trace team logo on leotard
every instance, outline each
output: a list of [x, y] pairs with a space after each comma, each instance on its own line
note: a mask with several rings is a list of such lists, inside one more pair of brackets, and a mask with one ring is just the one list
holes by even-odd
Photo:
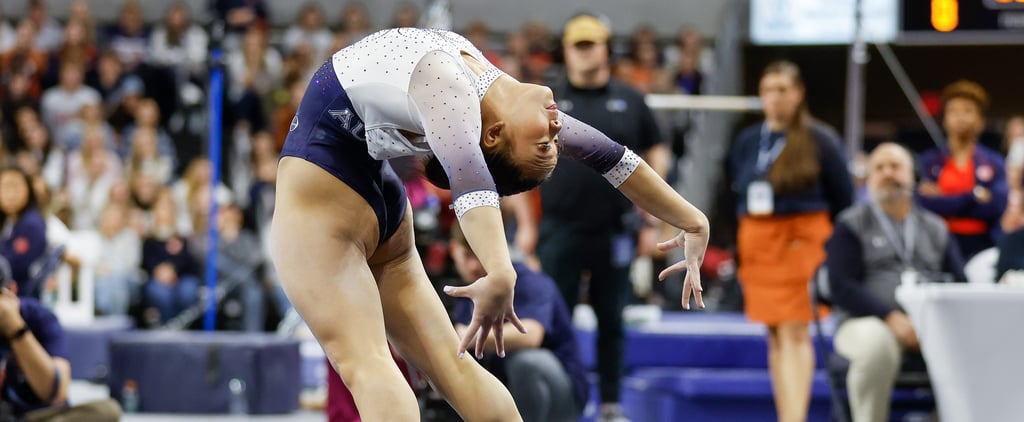
[[290, 124], [289, 132], [292, 131], [293, 131], [297, 128], [299, 124], [298, 120], [297, 115], [295, 115], [292, 120]]
[[363, 123], [357, 120], [353, 126], [352, 118], [356, 115], [349, 109], [345, 108], [340, 110], [328, 110], [329, 115], [340, 122], [343, 128], [354, 134], [358, 133], [363, 127]]

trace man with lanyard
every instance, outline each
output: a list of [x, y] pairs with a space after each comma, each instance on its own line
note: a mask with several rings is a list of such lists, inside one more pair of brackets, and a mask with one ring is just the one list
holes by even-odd
[[873, 421], [888, 420], [890, 398], [894, 383], [904, 359], [909, 358], [923, 366], [919, 353], [919, 342], [911, 322], [895, 301], [895, 289], [902, 283], [913, 283], [940, 278], [940, 274], [951, 274], [954, 280], [963, 280], [963, 263], [958, 249], [941, 217], [914, 205], [913, 200], [914, 183], [913, 158], [904, 147], [891, 143], [885, 143], [878, 146], [868, 158], [867, 183], [870, 199], [868, 203], [855, 205], [840, 214], [836, 221], [833, 235], [827, 244], [827, 266], [834, 309], [838, 323], [834, 339], [836, 352], [850, 361], [847, 382], [853, 421]]
[[[560, 160], [549, 180], [540, 187], [542, 214], [537, 252], [543, 270], [555, 280], [571, 313], [578, 301], [582, 276], [589, 272], [589, 298], [598, 320], [597, 360], [603, 421], [623, 420], [618, 404], [624, 349], [622, 312], [628, 298], [630, 265], [635, 256], [636, 235], [641, 223], [632, 204], [600, 176], [574, 160]], [[566, 77], [552, 86], [559, 109], [598, 129], [614, 140], [641, 154], [656, 172], [664, 178], [670, 154], [669, 145], [663, 143], [653, 114], [640, 93], [611, 78], [608, 41], [612, 33], [607, 24], [593, 15], [578, 15], [567, 22], [562, 41], [565, 52]]]

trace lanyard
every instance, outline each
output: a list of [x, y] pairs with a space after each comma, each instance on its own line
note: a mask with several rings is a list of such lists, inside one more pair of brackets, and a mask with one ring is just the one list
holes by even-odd
[[758, 174], [762, 175], [766, 173], [769, 167], [773, 164], [780, 154], [786, 144], [786, 140], [784, 136], [776, 141], [775, 144], [770, 146], [770, 131], [767, 122], [762, 125], [757, 161], [757, 170]]
[[891, 221], [877, 205], [872, 204], [870, 206], [875, 218], [879, 223], [891, 243], [896, 250], [901, 262], [904, 264], [905, 268], [911, 268], [914, 248], [915, 219], [911, 213], [908, 213], [904, 221], [904, 232], [903, 241], [901, 242]]

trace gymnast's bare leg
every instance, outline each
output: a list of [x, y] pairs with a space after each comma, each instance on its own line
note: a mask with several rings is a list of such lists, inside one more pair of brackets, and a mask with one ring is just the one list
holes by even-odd
[[510, 395], [501, 384], [470, 358], [457, 359], [458, 338], [413, 249], [410, 212], [399, 231], [389, 241], [377, 248], [378, 228], [376, 216], [366, 201], [345, 184], [316, 165], [295, 157], [284, 157], [279, 165], [276, 205], [272, 228], [274, 261], [289, 299], [308, 325], [352, 393], [363, 421], [419, 421], [418, 406], [413, 393], [391, 357], [385, 333], [389, 332], [395, 345], [404, 356], [425, 372], [465, 419], [471, 421], [513, 421], [520, 420]]
[[389, 338], [400, 354], [428, 376], [434, 388], [440, 392], [465, 421], [522, 421], [511, 395], [505, 386], [467, 354], [463, 359], [458, 359], [455, 351], [459, 343], [459, 339], [438, 295], [430, 283], [413, 242], [412, 212], [410, 208], [396, 233], [371, 258], [371, 268], [378, 281]]

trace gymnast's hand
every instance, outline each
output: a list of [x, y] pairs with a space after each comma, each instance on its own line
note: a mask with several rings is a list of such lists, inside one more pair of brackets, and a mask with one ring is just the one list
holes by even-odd
[[702, 290], [700, 276], [700, 270], [708, 243], [708, 232], [704, 231], [691, 233], [682, 230], [675, 238], [657, 244], [658, 249], [663, 252], [679, 247], [683, 248], [685, 259], [663, 270], [659, 275], [659, 280], [664, 281], [667, 276], [686, 270], [682, 295], [682, 308], [690, 310], [690, 296], [693, 295], [698, 308], [703, 309], [705, 305], [702, 300]]
[[496, 353], [501, 357], [505, 356], [503, 336], [503, 326], [506, 320], [524, 334], [528, 332], [516, 315], [513, 309], [513, 292], [515, 280], [514, 272], [511, 277], [490, 275], [485, 276], [470, 285], [460, 287], [446, 286], [443, 290], [450, 296], [472, 299], [474, 306], [473, 316], [469, 326], [461, 340], [458, 350], [458, 355], [461, 359], [475, 337], [476, 341], [475, 355], [478, 359], [482, 358], [485, 344], [492, 330], [494, 334]]

